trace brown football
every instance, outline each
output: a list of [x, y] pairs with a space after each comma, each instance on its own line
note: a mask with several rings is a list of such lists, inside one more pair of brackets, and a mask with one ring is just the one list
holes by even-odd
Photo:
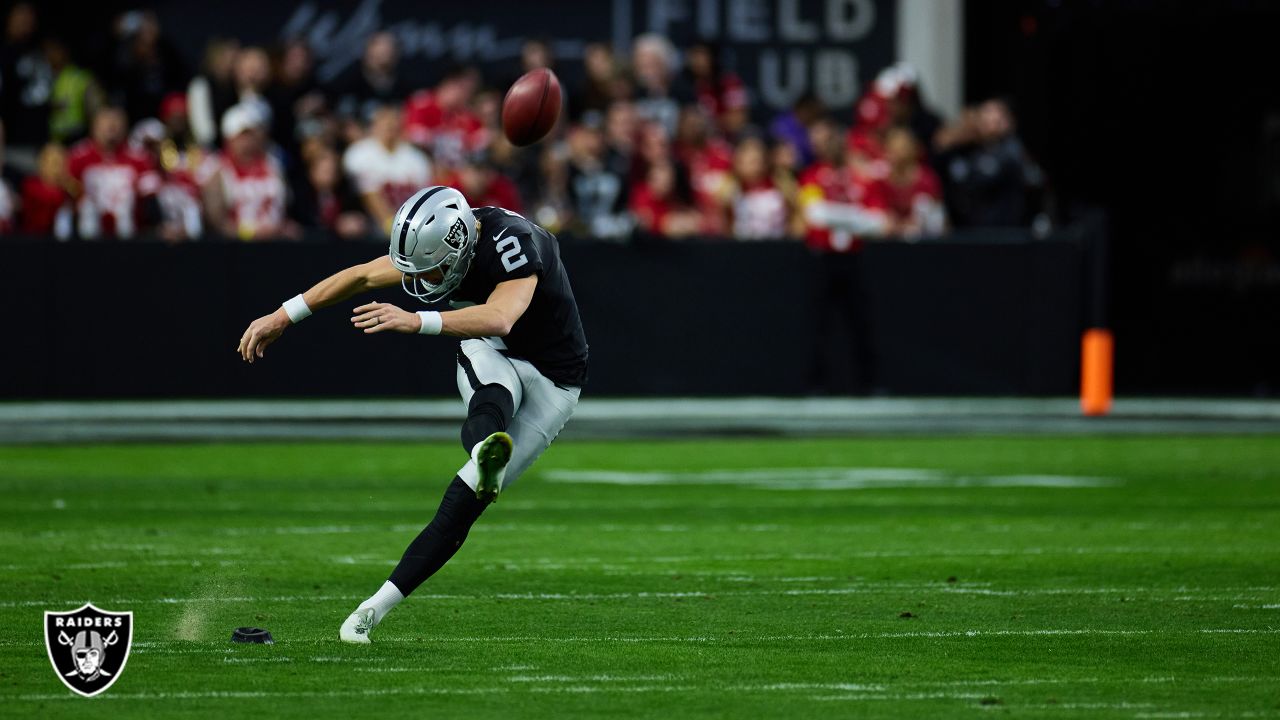
[[556, 124], [561, 110], [561, 86], [555, 74], [550, 69], [540, 68], [526, 73], [513, 84], [505, 96], [502, 108], [502, 122], [505, 135], [515, 146], [527, 146], [544, 138]]

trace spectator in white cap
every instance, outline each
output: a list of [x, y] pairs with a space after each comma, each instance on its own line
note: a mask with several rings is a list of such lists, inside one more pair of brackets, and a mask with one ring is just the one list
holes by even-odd
[[270, 239], [296, 239], [299, 235], [299, 228], [286, 217], [287, 192], [284, 173], [280, 164], [268, 151], [266, 130], [270, 121], [258, 103], [241, 103], [231, 107], [223, 116], [221, 126], [224, 143], [223, 150], [211, 155], [202, 168], [200, 180], [205, 201], [208, 226], [226, 236], [247, 241]]
[[908, 128], [921, 144], [927, 160], [932, 158], [934, 139], [942, 124], [938, 115], [926, 106], [920, 92], [919, 74], [914, 66], [903, 60], [881, 71], [875, 82], [875, 93], [886, 99], [890, 124]]

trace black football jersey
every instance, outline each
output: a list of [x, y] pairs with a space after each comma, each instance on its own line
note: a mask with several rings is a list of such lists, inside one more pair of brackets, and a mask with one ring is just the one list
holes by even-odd
[[520, 215], [498, 207], [478, 207], [473, 210], [477, 221], [477, 247], [467, 275], [450, 297], [450, 302], [460, 305], [483, 304], [500, 282], [537, 275], [538, 280], [530, 305], [503, 340], [511, 356], [528, 361], [547, 378], [560, 385], [583, 386], [587, 379], [588, 347], [575, 298], [565, 269], [561, 261], [557, 239], [549, 232]]

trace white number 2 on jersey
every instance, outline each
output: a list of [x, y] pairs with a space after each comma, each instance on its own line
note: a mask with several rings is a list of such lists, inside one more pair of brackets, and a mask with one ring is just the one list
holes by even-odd
[[501, 253], [501, 259], [505, 269], [510, 272], [528, 263], [527, 256], [523, 254], [518, 238], [514, 236], [508, 236], [499, 241], [496, 245], [497, 251]]

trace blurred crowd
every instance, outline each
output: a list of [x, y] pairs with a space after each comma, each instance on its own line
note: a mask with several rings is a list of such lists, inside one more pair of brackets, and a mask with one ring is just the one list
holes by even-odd
[[[172, 242], [215, 237], [245, 240], [332, 237], [363, 240], [383, 237], [398, 205], [425, 184], [447, 184], [459, 188], [473, 205], [499, 205], [526, 215], [551, 230], [586, 239], [721, 237], [743, 241], [801, 237], [817, 249], [846, 250], [866, 238], [906, 239], [943, 234], [956, 225], [1015, 226], [1028, 224], [1043, 180], [1019, 141], [1009, 105], [989, 99], [946, 124], [924, 104], [915, 70], [903, 63], [884, 69], [869, 86], [850, 117], [835, 116], [813, 96], [802, 97], [787, 112], [764, 119], [740, 79], [721, 66], [721, 50], [710, 43], [678, 49], [662, 36], [640, 35], [624, 55], [603, 43], [583, 51], [584, 82], [565, 89], [565, 111], [551, 137], [528, 148], [513, 147], [500, 131], [500, 102], [511, 77], [484, 77], [476, 67], [450, 67], [433, 87], [419, 87], [401, 68], [395, 35], [377, 32], [368, 38], [360, 63], [332, 82], [317, 83], [312, 50], [300, 40], [269, 48], [244, 46], [232, 39], [210, 39], [200, 68], [188, 69], [151, 12], [129, 12], [116, 19], [105, 47], [85, 58], [42, 28], [36, 6], [20, 2], [6, 16], [0, 56], [0, 146], [5, 168], [0, 190], [0, 234], [46, 235], [61, 238], [157, 238]], [[520, 57], [522, 71], [557, 65], [548, 42], [527, 40]]]

